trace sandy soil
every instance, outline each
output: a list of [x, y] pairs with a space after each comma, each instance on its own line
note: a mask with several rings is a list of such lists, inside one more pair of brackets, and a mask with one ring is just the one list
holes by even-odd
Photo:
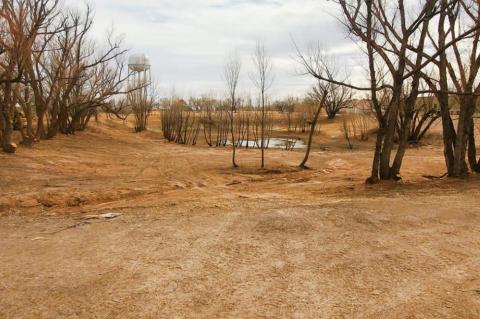
[[[480, 318], [480, 177], [463, 180], [427, 180], [422, 175], [441, 175], [444, 171], [442, 151], [437, 144], [409, 150], [402, 175], [404, 182], [367, 187], [363, 183], [368, 173], [372, 153], [367, 146], [352, 152], [339, 148], [313, 152], [310, 171], [295, 169], [303, 153], [268, 150], [266, 171], [258, 171], [259, 155], [256, 150], [241, 150], [239, 154], [240, 170], [231, 170], [229, 150], [179, 146], [166, 143], [158, 133], [133, 134], [124, 127], [112, 123], [95, 125], [85, 133], [42, 142], [32, 149], [22, 148], [13, 156], [0, 154], [0, 318]], [[91, 218], [104, 213], [122, 214], [114, 219]]]

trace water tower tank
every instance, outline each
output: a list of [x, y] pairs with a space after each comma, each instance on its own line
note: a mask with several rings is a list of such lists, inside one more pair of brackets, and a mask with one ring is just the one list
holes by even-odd
[[141, 54], [134, 54], [130, 56], [128, 62], [130, 70], [131, 70], [135, 72], [143, 72], [149, 70], [151, 65], [150, 62], [149, 58], [144, 54], [139, 53]]

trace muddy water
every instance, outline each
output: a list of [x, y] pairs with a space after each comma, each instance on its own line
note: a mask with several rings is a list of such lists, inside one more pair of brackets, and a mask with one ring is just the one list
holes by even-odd
[[[275, 138], [271, 138], [270, 140], [266, 140], [265, 142], [265, 146], [269, 148], [278, 149], [289, 149], [287, 150], [296, 149], [304, 149], [308, 146], [300, 139]], [[252, 140], [248, 141], [244, 141], [241, 143], [241, 147], [260, 147], [258, 146], [256, 141]], [[258, 143], [260, 143], [259, 140]]]

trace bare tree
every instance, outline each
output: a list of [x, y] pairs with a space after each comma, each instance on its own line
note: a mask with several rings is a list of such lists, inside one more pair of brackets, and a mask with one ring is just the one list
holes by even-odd
[[[377, 137], [371, 175], [367, 182], [375, 183], [381, 180], [398, 180], [403, 160], [408, 144], [408, 138], [414, 114], [414, 110], [418, 96], [421, 92], [420, 85], [423, 70], [432, 63], [432, 59], [425, 56], [429, 28], [441, 11], [435, 0], [425, 0], [419, 4], [406, 3], [402, 0], [397, 3], [391, 3], [380, 0], [336, 0], [342, 15], [342, 21], [353, 39], [361, 41], [367, 57], [370, 85], [365, 87], [358, 85], [353, 85], [337, 79], [329, 79], [316, 72], [316, 56], [306, 56], [299, 53], [300, 60], [309, 74], [320, 80], [362, 91], [369, 91], [379, 128], [377, 133]], [[397, 128], [397, 120], [401, 111], [405, 114], [405, 119], [401, 127]], [[395, 133], [399, 134], [398, 147], [395, 147]], [[438, 51], [434, 56], [439, 56]]]
[[[306, 164], [307, 164], [310, 154], [313, 140], [313, 136], [317, 125], [322, 108], [325, 104], [328, 98], [331, 93], [331, 83], [324, 81], [318, 81], [315, 87], [314, 85], [309, 95], [312, 100], [316, 102], [316, 109], [314, 112], [313, 118], [310, 122], [310, 129], [307, 147], [304, 158], [299, 166], [302, 168], [307, 168]], [[332, 79], [335, 74], [334, 71], [329, 66], [324, 54], [319, 52], [317, 56], [318, 60], [316, 64], [317, 69], [315, 70], [319, 74], [323, 74], [327, 77]]]
[[304, 158], [299, 166], [302, 168], [307, 168], [306, 164], [307, 164], [310, 155], [313, 139], [313, 135], [314, 135], [321, 111], [327, 97], [328, 93], [328, 89], [329, 83], [325, 82], [318, 82], [317, 86], [312, 88], [313, 93], [310, 93], [315, 96], [314, 101], [316, 101], [317, 107], [316, 105], [316, 110], [312, 119], [310, 122], [310, 130], [308, 139], [307, 146]]
[[26, 62], [25, 82], [31, 89], [35, 104], [35, 111], [37, 119], [35, 139], [54, 137], [57, 133], [72, 134], [85, 128], [91, 118], [101, 109], [108, 111], [114, 111], [111, 107], [111, 98], [125, 93], [125, 86], [128, 75], [125, 71], [123, 60], [126, 50], [121, 49], [121, 42], [114, 39], [111, 32], [107, 35], [106, 45], [99, 49], [89, 37], [93, 22], [92, 9], [86, 5], [86, 9], [80, 12], [66, 9], [56, 14], [42, 30], [35, 44], [35, 49], [29, 56]]
[[224, 69], [224, 80], [226, 84], [229, 106], [230, 129], [232, 149], [232, 164], [234, 168], [237, 168], [238, 166], [236, 162], [236, 149], [235, 126], [235, 114], [237, 107], [237, 91], [239, 80], [240, 73], [241, 69], [241, 63], [237, 55], [230, 57], [226, 63]]
[[335, 118], [340, 111], [349, 107], [349, 103], [352, 98], [352, 89], [348, 87], [340, 85], [334, 84], [330, 84], [329, 92], [325, 101], [324, 102], [324, 106], [327, 117], [331, 120]]
[[319, 118], [322, 108], [324, 107], [329, 119], [333, 119], [339, 111], [347, 107], [347, 103], [351, 98], [352, 94], [352, 90], [348, 87], [332, 83], [335, 79], [339, 77], [339, 73], [337, 67], [336, 68], [337, 63], [317, 46], [316, 48], [313, 48], [314, 52], [311, 57], [317, 59], [311, 66], [316, 68], [315, 73], [329, 79], [331, 81], [318, 81], [309, 94], [310, 98], [318, 104], [310, 124], [310, 130], [305, 157], [299, 167], [305, 168], [310, 154], [313, 137]]
[[[120, 117], [118, 106], [124, 105], [113, 101], [113, 97], [128, 94], [126, 84], [128, 73], [123, 62], [126, 51], [121, 48], [121, 41], [113, 37], [113, 32], [109, 33], [103, 46], [94, 43], [90, 38], [93, 21], [92, 9], [87, 5], [83, 11], [75, 11], [65, 7], [60, 10], [59, 0], [6, 0], [1, 3], [0, 20], [0, 96], [3, 101], [0, 105], [0, 136], [3, 151], [14, 152], [17, 146], [12, 142], [12, 123], [20, 112], [16, 106], [20, 105], [26, 118], [26, 128], [18, 124], [24, 144], [30, 144], [42, 138], [51, 138], [58, 133], [71, 134], [86, 127], [90, 119], [101, 111], [113, 113]], [[36, 116], [36, 125], [33, 123]]]
[[261, 43], [257, 42], [253, 57], [253, 61], [255, 69], [255, 73], [250, 76], [254, 85], [255, 85], [259, 92], [260, 105], [261, 109], [260, 128], [260, 138], [261, 160], [261, 169], [265, 167], [265, 155], [266, 142], [265, 138], [266, 118], [266, 106], [267, 92], [271, 87], [273, 83], [273, 77], [272, 73], [273, 67], [271, 59], [267, 54], [265, 50], [265, 46]]
[[164, 137], [170, 142], [173, 142], [179, 144], [192, 145], [196, 145], [200, 134], [202, 121], [202, 117], [200, 113], [188, 107], [186, 102], [182, 99], [173, 97], [167, 101], [166, 109], [162, 111], [161, 115], [162, 129]]
[[[408, 141], [412, 144], [419, 144], [431, 128], [441, 117], [441, 113], [438, 106], [435, 102], [434, 96], [428, 95], [418, 99], [414, 111], [414, 115], [411, 128], [409, 134]], [[403, 125], [404, 117], [403, 111], [399, 116], [398, 125], [399, 129]]]
[[343, 128], [344, 136], [348, 144], [349, 149], [351, 150], [353, 149], [353, 145], [352, 144], [351, 139], [354, 134], [354, 132], [353, 134], [354, 129], [352, 124], [347, 117], [344, 117], [342, 123], [343, 121]]
[[[144, 80], [139, 81], [135, 88], [133, 84], [129, 89], [134, 91], [127, 95], [129, 103], [131, 107], [135, 120], [135, 132], [142, 132], [148, 129], [148, 121], [153, 110], [155, 103], [157, 103], [159, 96], [158, 87], [153, 81], [148, 83], [146, 79], [142, 79]], [[132, 75], [137, 77], [137, 74]]]
[[[464, 0], [452, 1], [442, 0], [437, 2], [441, 12], [438, 19], [438, 26], [428, 31], [430, 44], [433, 49], [425, 53], [426, 58], [433, 61], [436, 71], [433, 75], [422, 72], [423, 78], [439, 102], [442, 120], [443, 131], [444, 153], [447, 170], [447, 174], [452, 177], [460, 177], [468, 174], [467, 155], [468, 148], [468, 161], [473, 172], [480, 172], [480, 160], [476, 159], [475, 128], [473, 118], [480, 92], [480, 84], [478, 80], [480, 69], [480, 51], [478, 46], [480, 38], [480, 3], [476, 1]], [[459, 103], [459, 117], [456, 128], [451, 117], [452, 95]]]
[[285, 116], [286, 121], [287, 131], [290, 132], [292, 131], [292, 116], [295, 111], [295, 107], [298, 103], [298, 98], [297, 98], [290, 96], [286, 98], [287, 99], [276, 101], [274, 104], [275, 109], [283, 115]]
[[6, 152], [13, 153], [16, 151], [16, 145], [12, 142], [13, 121], [15, 117], [15, 109], [22, 87], [18, 83], [25, 82], [24, 74], [37, 40], [58, 13], [57, 9], [58, 5], [58, 0], [6, 0], [1, 2], [0, 15], [0, 81], [2, 97], [2, 102], [0, 106], [0, 136], [2, 149]]

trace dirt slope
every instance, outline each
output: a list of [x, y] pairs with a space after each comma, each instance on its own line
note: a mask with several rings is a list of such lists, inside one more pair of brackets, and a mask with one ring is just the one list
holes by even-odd
[[[295, 168], [303, 154], [296, 152], [268, 151], [267, 171], [258, 171], [258, 151], [242, 150], [239, 155], [241, 169], [229, 169], [229, 150], [186, 147], [168, 144], [156, 133], [136, 135], [121, 127], [101, 124], [79, 135], [42, 142], [33, 149], [21, 148], [16, 156], [0, 155], [0, 213], [0, 318], [480, 318], [480, 179], [473, 177], [465, 181], [425, 180], [422, 174], [443, 174], [442, 150], [437, 147], [425, 147], [408, 151], [402, 183], [367, 187], [362, 183], [368, 174], [371, 151], [337, 151], [315, 152], [311, 161], [312, 170], [300, 171]], [[91, 219], [88, 215], [122, 213], [114, 219]]]

